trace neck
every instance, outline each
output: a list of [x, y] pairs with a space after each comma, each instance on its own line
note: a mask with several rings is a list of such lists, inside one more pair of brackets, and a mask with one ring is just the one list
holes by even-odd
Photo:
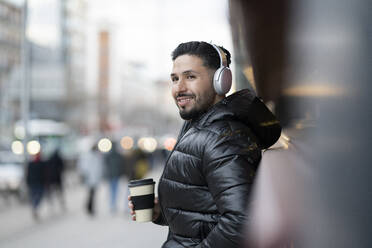
[[221, 96], [220, 96], [216, 94], [215, 98], [212, 105], [208, 108], [201, 112], [196, 116], [193, 118], [189, 120], [186, 120], [192, 122], [198, 120], [198, 119], [212, 108], [214, 108], [212, 107], [226, 97], [224, 96], [225, 95]]
[[219, 102], [226, 97], [224, 96], [226, 95], [222, 95], [222, 96], [216, 94], [215, 100], [214, 100], [213, 104], [215, 104]]

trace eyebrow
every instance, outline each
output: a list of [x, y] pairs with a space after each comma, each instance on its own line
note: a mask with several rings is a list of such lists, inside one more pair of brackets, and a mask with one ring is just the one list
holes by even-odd
[[[185, 75], [186, 74], [192, 73], [199, 74], [199, 73], [193, 70], [187, 70], [181, 73]], [[175, 73], [171, 73], [170, 76], [173, 77], [171, 76], [176, 76], [176, 74]]]

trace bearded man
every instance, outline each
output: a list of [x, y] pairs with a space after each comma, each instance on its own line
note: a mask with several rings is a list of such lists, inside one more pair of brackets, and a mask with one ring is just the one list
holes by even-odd
[[[178, 140], [165, 165], [158, 187], [158, 198], [155, 202], [153, 223], [170, 226], [168, 237], [162, 247], [167, 248], [201, 247], [222, 248], [232, 248], [239, 247], [243, 240], [244, 226], [248, 219], [248, 209], [255, 176], [261, 157], [261, 151], [274, 144], [279, 137], [282, 129], [274, 116], [258, 98], [250, 90], [242, 90], [225, 97], [231, 86], [230, 53], [224, 48], [205, 42], [194, 41], [180, 44], [172, 53], [173, 67], [171, 74], [172, 93], [180, 115], [185, 121], [179, 135]], [[129, 205], [133, 209], [131, 201]]]

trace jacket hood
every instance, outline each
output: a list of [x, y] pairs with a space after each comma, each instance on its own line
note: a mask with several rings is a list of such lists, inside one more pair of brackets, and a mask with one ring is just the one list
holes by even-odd
[[251, 91], [247, 89], [244, 89], [233, 94], [225, 98], [216, 104], [198, 119], [198, 125], [207, 126], [214, 122], [221, 120], [237, 120], [250, 127], [254, 134], [257, 136], [259, 145], [262, 149], [267, 149], [279, 139], [281, 132], [281, 127], [279, 122], [273, 114], [259, 98]]

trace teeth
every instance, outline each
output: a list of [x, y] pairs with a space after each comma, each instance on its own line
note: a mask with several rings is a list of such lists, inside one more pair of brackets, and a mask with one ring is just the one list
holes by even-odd
[[183, 102], [188, 102], [192, 99], [191, 98], [188, 98], [184, 99], [179, 99], [178, 101], [182, 103]]

